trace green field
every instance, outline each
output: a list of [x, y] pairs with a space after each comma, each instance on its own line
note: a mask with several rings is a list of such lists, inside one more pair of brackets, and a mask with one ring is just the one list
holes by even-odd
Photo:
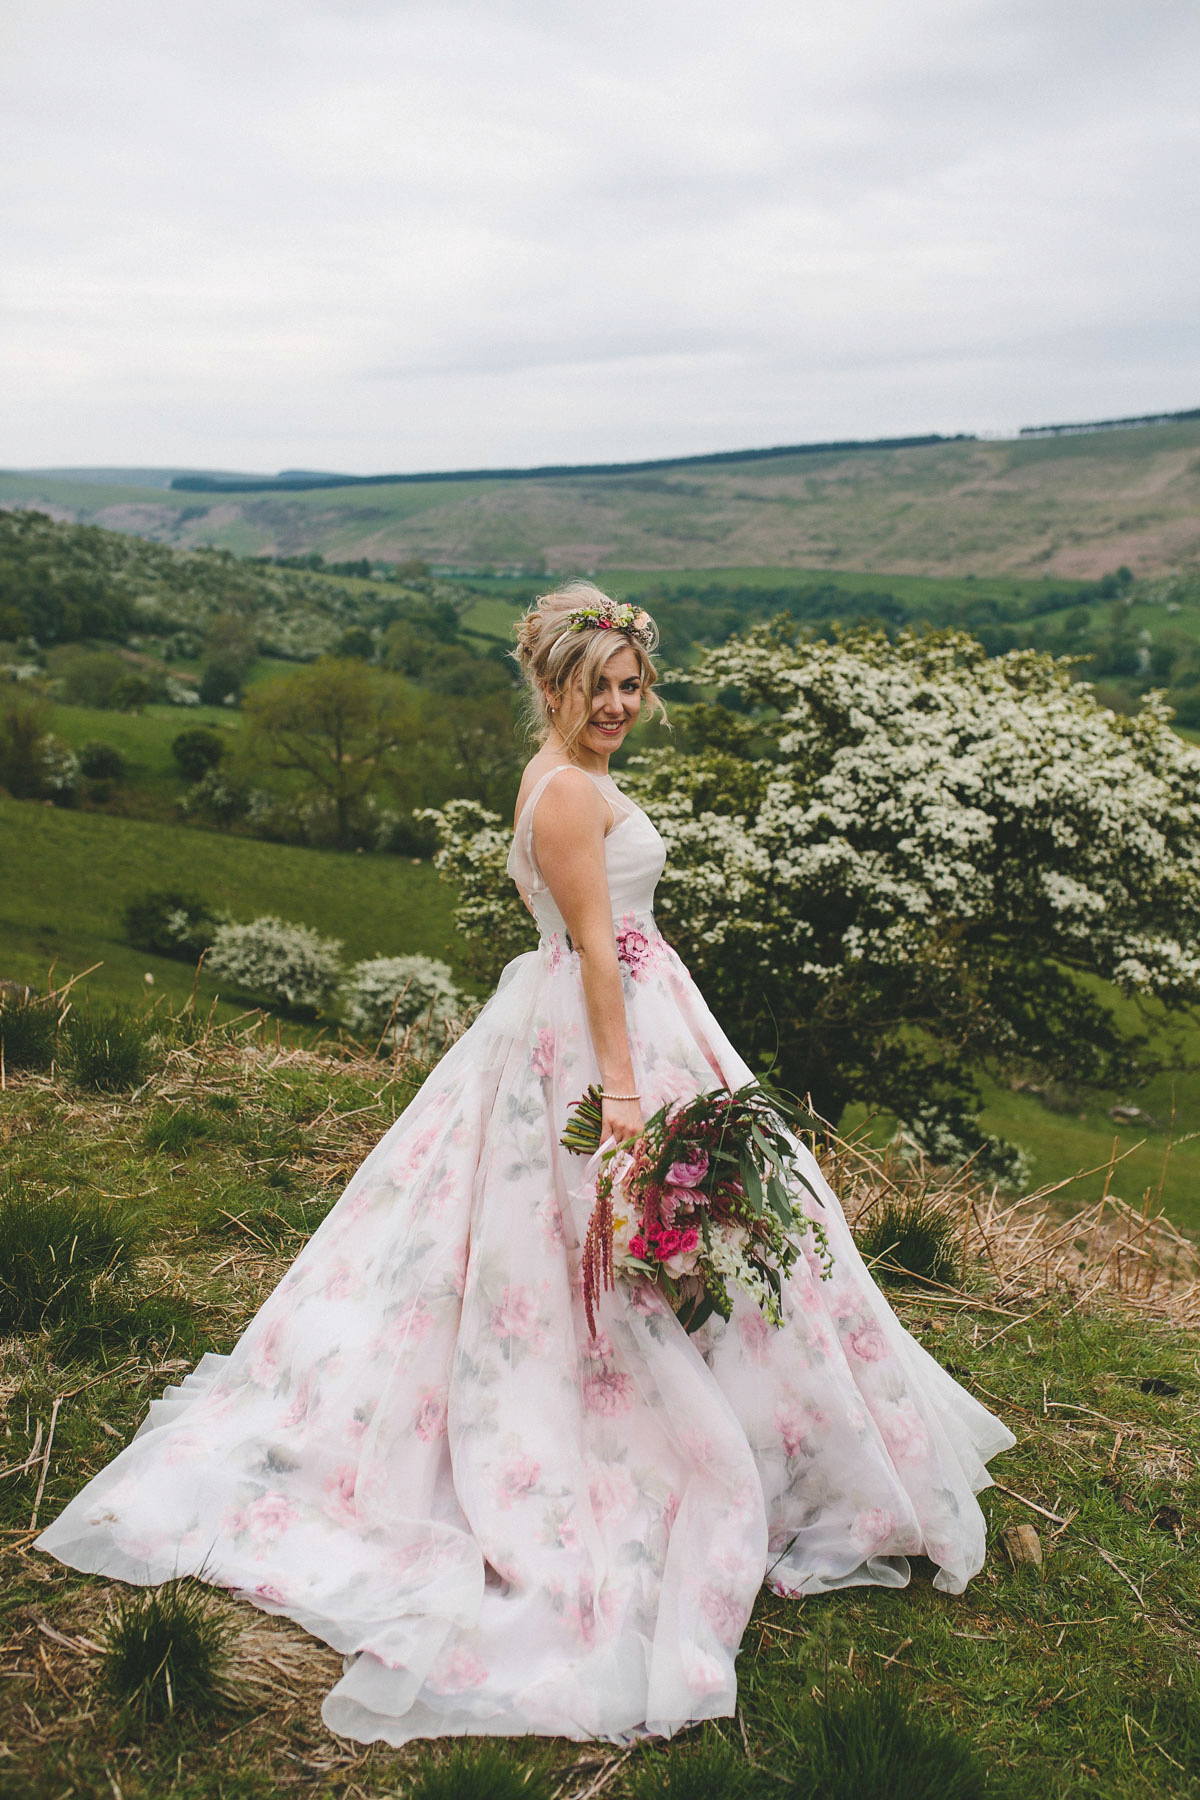
[[[1000, 1243], [997, 1272], [976, 1240], [956, 1289], [891, 1288], [888, 1298], [924, 1349], [1013, 1430], [1018, 1442], [991, 1467], [998, 1484], [980, 1495], [988, 1530], [986, 1563], [961, 1597], [936, 1591], [921, 1557], [906, 1591], [854, 1587], [793, 1600], [762, 1593], [741, 1642], [738, 1714], [653, 1747], [517, 1738], [496, 1747], [510, 1761], [487, 1782], [453, 1783], [447, 1740], [366, 1746], [330, 1738], [317, 1707], [343, 1669], [340, 1657], [290, 1624], [210, 1589], [207, 1603], [231, 1628], [232, 1693], [194, 1719], [124, 1720], [101, 1679], [113, 1605], [137, 1590], [71, 1570], [32, 1549], [30, 1539], [133, 1434], [152, 1400], [204, 1351], [228, 1352], [357, 1165], [403, 1109], [422, 1068], [343, 1062], [215, 1030], [176, 1040], [143, 1088], [130, 1095], [91, 1095], [42, 1076], [12, 1078], [0, 1096], [6, 1175], [25, 1206], [66, 1195], [76, 1207], [99, 1201], [139, 1237], [140, 1260], [112, 1293], [101, 1282], [82, 1313], [7, 1328], [5, 1481], [0, 1486], [0, 1647], [6, 1679], [0, 1685], [3, 1800], [386, 1800], [527, 1794], [530, 1800], [810, 1800], [818, 1794], [872, 1800], [932, 1792], [931, 1763], [944, 1776], [947, 1751], [912, 1736], [930, 1728], [975, 1754], [987, 1775], [970, 1778], [952, 1758], [946, 1800], [1195, 1800], [1200, 1779], [1200, 1569], [1190, 1537], [1199, 1502], [1195, 1336], [1159, 1313], [1122, 1311], [1104, 1294], [1085, 1302], [1042, 1284], [1038, 1265], [1012, 1281], [1021, 1232]], [[910, 1724], [887, 1740], [883, 1773], [854, 1784], [813, 1780], [808, 1758], [843, 1703], [890, 1695]], [[1035, 1527], [1044, 1562], [1011, 1565], [999, 1538], [1012, 1526]], [[855, 1164], [858, 1206], [869, 1205], [899, 1172]], [[696, 1749], [726, 1743], [725, 1769], [697, 1768]]]
[[[270, 912], [343, 940], [345, 960], [420, 952], [457, 962], [461, 945], [451, 925], [446, 893], [431, 866], [405, 860], [278, 845], [154, 821], [73, 812], [0, 798], [0, 977], [44, 985], [51, 964], [58, 983], [98, 962], [104, 966], [87, 983], [97, 996], [128, 1001], [145, 990], [144, 974], [154, 975], [154, 991], [180, 1001], [191, 992], [192, 972], [187, 965], [138, 950], [122, 941], [122, 911], [127, 898], [150, 889], [176, 887], [191, 890], [242, 920]], [[207, 999], [217, 994], [217, 983], [202, 974], [198, 992]]]
[[444, 568], [481, 570], [518, 566], [549, 573], [734, 567], [895, 571], [907, 574], [1093, 578], [1124, 563], [1140, 576], [1186, 565], [1200, 548], [1200, 422], [1186, 422], [1052, 439], [963, 441], [900, 449], [776, 456], [760, 461], [548, 478], [471, 479], [287, 492], [203, 494], [11, 472], [0, 475], [0, 505], [33, 506], [180, 546], [212, 544], [243, 554], [320, 552], [332, 561], [368, 557], [395, 562], [417, 557]]

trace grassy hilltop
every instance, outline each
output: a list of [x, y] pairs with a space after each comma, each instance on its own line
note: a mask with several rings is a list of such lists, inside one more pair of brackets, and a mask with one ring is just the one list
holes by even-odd
[[0, 474], [0, 506], [38, 506], [62, 519], [96, 523], [179, 546], [216, 545], [244, 554], [318, 551], [330, 558], [410, 559], [473, 569], [516, 565], [538, 571], [769, 566], [944, 575], [1012, 574], [1087, 579], [1123, 564], [1142, 576], [1177, 567], [1200, 551], [1200, 420], [1016, 441], [948, 441], [924, 446], [771, 457], [759, 461], [591, 475], [438, 481], [292, 492], [194, 494], [147, 484], [111, 484], [70, 474]]
[[[116, 1277], [82, 1269], [43, 1319], [18, 1286], [4, 1292], [6, 1462], [0, 1496], [1, 1795], [7, 1800], [274, 1800], [283, 1793], [321, 1800], [580, 1800], [603, 1791], [607, 1800], [1057, 1800], [1194, 1796], [1200, 1791], [1200, 1585], [1188, 1535], [1197, 1505], [1194, 1304], [1162, 1258], [1172, 1247], [1132, 1219], [1094, 1211], [1065, 1229], [1035, 1206], [997, 1215], [985, 1194], [839, 1146], [828, 1170], [861, 1230], [897, 1183], [947, 1215], [966, 1261], [951, 1288], [905, 1284], [890, 1291], [906, 1327], [1018, 1435], [981, 1501], [990, 1526], [987, 1565], [961, 1598], [935, 1592], [919, 1558], [908, 1592], [856, 1589], [795, 1601], [762, 1596], [743, 1640], [738, 1719], [682, 1735], [664, 1753], [544, 1740], [505, 1745], [490, 1776], [456, 1784], [446, 1743], [366, 1748], [332, 1739], [318, 1720], [319, 1699], [340, 1674], [340, 1658], [293, 1626], [211, 1593], [198, 1604], [227, 1630], [225, 1679], [170, 1720], [125, 1716], [105, 1682], [120, 1584], [76, 1574], [32, 1550], [31, 1537], [133, 1432], [150, 1400], [206, 1350], [227, 1351], [363, 1155], [408, 1102], [421, 1067], [279, 1047], [256, 1021], [198, 1031], [186, 1014], [163, 1033], [147, 1085], [133, 1095], [92, 1094], [48, 1076], [20, 1076], [0, 1092], [0, 1128], [11, 1188], [22, 1208], [51, 1208], [57, 1196], [104, 1215], [132, 1255]], [[1000, 1535], [1020, 1526], [1038, 1532], [1043, 1563], [1010, 1562]], [[845, 1719], [872, 1778], [837, 1750]], [[831, 1747], [834, 1779], [813, 1763]]]

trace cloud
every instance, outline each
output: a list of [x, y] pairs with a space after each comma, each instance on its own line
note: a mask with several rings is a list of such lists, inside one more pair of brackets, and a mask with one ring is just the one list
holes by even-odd
[[1194, 203], [1200, 131], [1194, 101], [1200, 18], [1190, 0], [1038, 0], [846, 0], [835, 10], [811, 0], [614, 0], [582, 10], [535, 0], [215, 0], [200, 14], [139, 0], [42, 0], [7, 23], [0, 87], [5, 179], [0, 371], [6, 394], [0, 461], [388, 468], [640, 456], [820, 437], [979, 427], [1195, 404], [1200, 393], [1199, 247], [1184, 223]]

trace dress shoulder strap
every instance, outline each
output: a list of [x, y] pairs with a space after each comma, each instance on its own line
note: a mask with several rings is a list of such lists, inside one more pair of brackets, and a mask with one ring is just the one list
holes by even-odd
[[[558, 764], [546, 771], [535, 784], [522, 807], [515, 823], [513, 839], [506, 865], [508, 873], [525, 895], [530, 896], [542, 890], [546, 885], [538, 867], [533, 839], [533, 823], [537, 803], [551, 780], [558, 774], [568, 769], [584, 775], [599, 788], [600, 778], [571, 764]], [[601, 794], [609, 808], [610, 816], [615, 822], [614, 809], [600, 788]]]

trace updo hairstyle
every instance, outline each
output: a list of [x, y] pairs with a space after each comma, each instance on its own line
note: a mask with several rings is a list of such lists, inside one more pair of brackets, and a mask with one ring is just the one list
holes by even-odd
[[[591, 582], [576, 579], [538, 598], [516, 627], [518, 647], [514, 654], [526, 681], [530, 731], [538, 743], [544, 743], [556, 725], [550, 710], [570, 688], [579, 685], [589, 702], [596, 692], [603, 669], [611, 657], [624, 648], [632, 648], [638, 660], [644, 700], [649, 701], [652, 715], [667, 716], [664, 704], [653, 690], [659, 676], [649, 653], [657, 645], [657, 630], [648, 614], [638, 613], [639, 637], [617, 628], [589, 627], [573, 630], [569, 616], [582, 607], [611, 611], [618, 604]], [[574, 755], [575, 743], [588, 721], [587, 709], [570, 732], [558, 726], [569, 755]]]

